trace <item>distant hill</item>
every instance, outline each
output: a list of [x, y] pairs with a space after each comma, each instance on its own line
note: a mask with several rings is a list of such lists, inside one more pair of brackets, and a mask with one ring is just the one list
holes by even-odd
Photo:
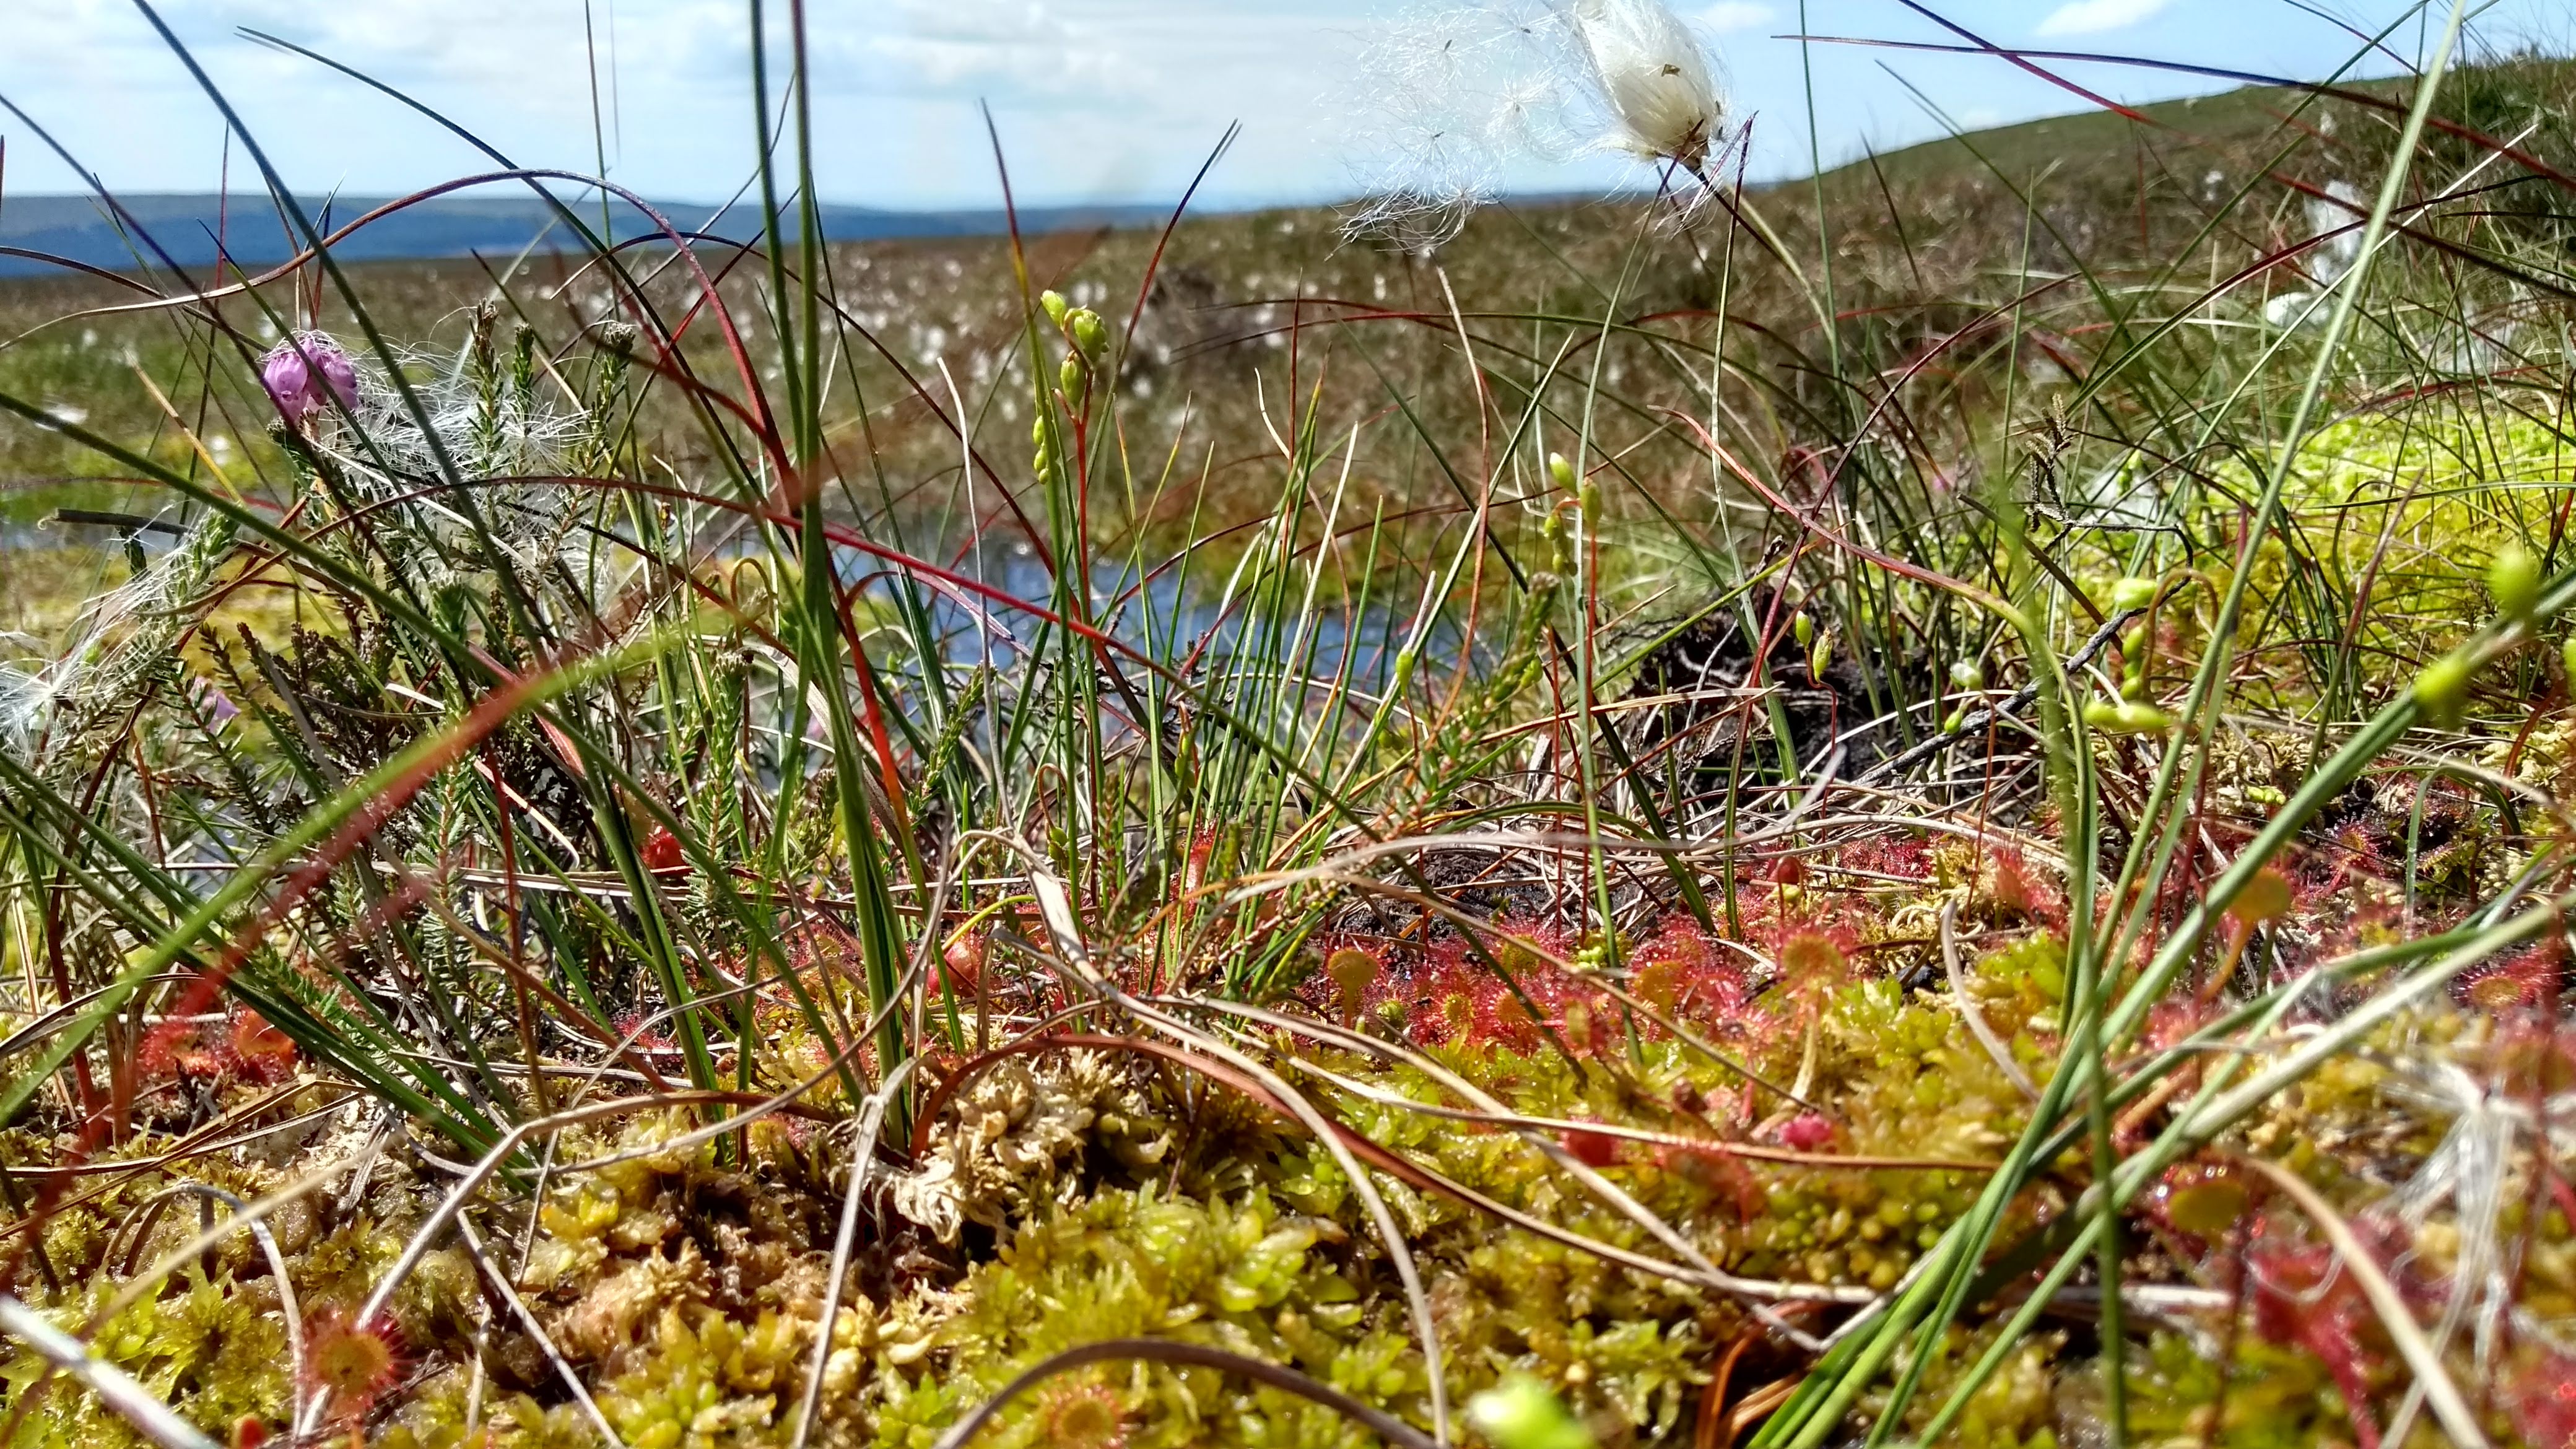
[[[524, 194], [444, 197], [421, 202], [371, 222], [334, 247], [335, 255], [350, 260], [453, 258], [475, 253], [507, 257], [533, 245], [540, 250], [574, 250], [579, 244], [545, 202]], [[124, 211], [172, 262], [192, 270], [210, 267], [221, 251], [237, 265], [254, 270], [282, 262], [301, 249], [287, 222], [265, 194], [152, 194], [119, 196]], [[0, 199], [0, 246], [122, 272], [158, 260], [157, 254], [93, 196], [9, 195]], [[1008, 224], [1001, 210], [903, 211], [834, 205], [821, 208], [825, 235], [834, 241], [996, 234]], [[1168, 207], [1127, 205], [1029, 209], [1019, 215], [1023, 231], [1045, 232], [1159, 223]], [[673, 227], [735, 241], [755, 240], [762, 224], [756, 207], [655, 203]], [[614, 236], [623, 241], [658, 229], [641, 210], [619, 201], [608, 212]], [[329, 201], [330, 222], [340, 226], [386, 204], [388, 198], [341, 196]], [[24, 276], [61, 270], [36, 256], [0, 255], [0, 276]], [[600, 207], [595, 200], [574, 208], [595, 231], [600, 226]], [[303, 203], [318, 220], [323, 202], [308, 197]]]
[[[1822, 178], [1827, 195], [1871, 218], [1890, 202], [1888, 186], [1953, 192], [2011, 222], [2019, 207], [1984, 192], [2001, 180], [2016, 186], [2046, 177], [2053, 195], [2083, 202], [2103, 217], [2144, 209], [2164, 167], [2177, 167], [2161, 190], [2194, 194], [2272, 166], [2289, 125], [2318, 139], [2314, 164], [2348, 175], [2372, 175], [2411, 95], [2409, 81], [2385, 78], [2348, 81], [2343, 100], [2319, 101], [2296, 88], [2260, 85], [2143, 105], [2131, 117], [2096, 108], [1933, 140], [1836, 167]], [[334, 248], [346, 260], [429, 260], [577, 249], [578, 243], [544, 202], [525, 192], [496, 190], [419, 202], [369, 223]], [[2519, 53], [2460, 68], [2447, 79], [2437, 114], [2493, 136], [2510, 137], [2564, 168], [2576, 162], [2576, 60]], [[235, 263], [254, 271], [287, 260], [301, 247], [267, 196], [152, 193], [120, 197], [123, 207], [173, 261], [193, 271], [210, 267], [222, 246]], [[0, 195], [0, 245], [114, 270], [133, 270], [153, 255], [90, 196]], [[989, 236], [1007, 229], [1000, 209], [914, 211], [828, 205], [821, 211], [830, 241]], [[1161, 225], [1169, 206], [1128, 204], [1022, 210], [1019, 225], [1031, 234]], [[762, 224], [756, 207], [654, 203], [675, 228], [733, 241], [756, 240]], [[658, 229], [639, 209], [614, 201], [609, 229], [623, 242]], [[332, 224], [345, 224], [388, 202], [382, 197], [340, 196], [329, 201]], [[2523, 186], [2510, 201], [2565, 218], [2566, 198]], [[36, 257], [0, 254], [0, 278], [58, 271]], [[1607, 198], [1592, 194], [1514, 197], [1524, 211]], [[2468, 155], [2467, 143], [2437, 133], [2424, 144]], [[594, 201], [571, 203], [586, 223], [597, 229], [601, 207]], [[2194, 228], [2210, 194], [2183, 208]], [[1804, 188], [1803, 178], [1754, 189]], [[1288, 214], [1323, 214], [1323, 208], [1289, 208]]]

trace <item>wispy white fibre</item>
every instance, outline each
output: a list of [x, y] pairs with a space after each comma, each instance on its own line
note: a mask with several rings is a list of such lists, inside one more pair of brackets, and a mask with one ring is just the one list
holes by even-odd
[[2518, 1247], [2502, 1227], [2518, 1140], [2528, 1133], [2540, 1155], [2563, 1151], [2551, 1128], [2562, 1121], [2576, 1121], [2576, 1093], [2547, 1100], [2537, 1121], [2530, 1101], [2504, 1095], [2455, 1063], [2423, 1064], [2397, 1088], [2426, 1110], [2452, 1117], [2442, 1141], [2390, 1204], [2407, 1223], [2418, 1229], [2447, 1205], [2456, 1237], [2454, 1279], [2437, 1331], [2445, 1342], [2464, 1321], [2470, 1326], [2474, 1356], [2482, 1370], [2495, 1359], [2501, 1327], [2513, 1297]]
[[69, 646], [53, 659], [0, 665], [0, 747], [25, 764], [34, 765], [94, 720], [124, 706], [148, 677], [168, 666], [171, 648], [187, 623], [189, 607], [204, 593], [232, 546], [237, 530], [229, 517], [210, 513], [193, 524], [177, 545], [134, 576], [90, 601], [76, 620]]
[[2322, 197], [2309, 197], [2304, 206], [2309, 234], [2319, 242], [2308, 254], [2306, 270], [2322, 286], [2330, 286], [2350, 271], [2358, 260], [2363, 237], [2363, 225], [2369, 214], [2369, 207], [2351, 182], [2339, 178], [2329, 182]]
[[1613, 152], [1700, 177], [1726, 138], [1727, 112], [1718, 68], [1696, 30], [1661, 0], [1434, 0], [1405, 11], [1385, 26], [1365, 52], [1349, 101], [1363, 118], [1356, 169], [1368, 201], [1346, 218], [1346, 232], [1426, 251], [1452, 238], [1516, 163], [1565, 161], [1587, 152]]

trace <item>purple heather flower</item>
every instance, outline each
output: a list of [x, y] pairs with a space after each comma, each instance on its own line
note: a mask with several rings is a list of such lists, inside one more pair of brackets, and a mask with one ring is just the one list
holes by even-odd
[[307, 331], [294, 334], [267, 353], [261, 363], [261, 383], [288, 421], [297, 425], [328, 408], [324, 387], [345, 407], [354, 407], [358, 398], [356, 370], [348, 356], [326, 333]]

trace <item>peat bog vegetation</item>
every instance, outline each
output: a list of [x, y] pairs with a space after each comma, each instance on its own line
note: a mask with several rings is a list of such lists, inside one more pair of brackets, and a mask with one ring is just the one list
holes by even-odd
[[[1427, 255], [1344, 238], [1326, 212], [1183, 219], [1168, 230], [826, 247], [808, 231], [792, 105], [751, 248], [605, 234], [569, 188], [550, 251], [456, 263], [171, 270], [16, 281], [0, 297], [0, 629], [0, 1410], [9, 1445], [1183, 1445], [2502, 1445], [2576, 1442], [2576, 1050], [2565, 990], [2576, 879], [2576, 467], [2568, 306], [2576, 264], [2576, 70], [2444, 43], [2397, 80], [2284, 85], [1965, 137], [1762, 191], [1673, 142], [1665, 201], [1487, 208]], [[355, 221], [281, 203], [260, 220], [314, 240]]]

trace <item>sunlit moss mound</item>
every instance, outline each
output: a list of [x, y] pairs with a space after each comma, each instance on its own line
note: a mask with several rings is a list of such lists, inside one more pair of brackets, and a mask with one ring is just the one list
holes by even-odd
[[[1348, 1166], [1270, 1094], [1304, 1092], [1360, 1161], [1424, 1287], [1452, 1406], [1516, 1373], [1548, 1385], [1603, 1446], [1675, 1442], [1774, 1402], [1807, 1362], [1792, 1345], [1895, 1286], [1972, 1204], [2058, 1059], [2066, 993], [2062, 898], [2043, 867], [2015, 855], [1919, 842], [1836, 851], [1738, 893], [1739, 938], [1676, 917], [1610, 946], [1521, 921], [1488, 932], [1325, 942], [1301, 1002], [1268, 1024], [1211, 1010], [1202, 1022], [1276, 1075], [1272, 1086], [1185, 1040], [1029, 1044], [935, 1061], [917, 1133], [872, 1172], [818, 1381], [809, 1444], [927, 1447], [961, 1416], [1053, 1353], [1110, 1338], [1171, 1339], [1284, 1366], [1421, 1425], [1431, 1421], [1430, 1371], [1396, 1257]], [[335, 1181], [269, 1220], [301, 1307], [301, 1371], [264, 1249], [237, 1231], [102, 1324], [97, 1350], [217, 1438], [282, 1432], [299, 1402], [319, 1428], [399, 1449], [572, 1449], [610, 1432], [637, 1449], [783, 1444], [807, 1392], [847, 1181], [851, 1131], [788, 1114], [707, 1135], [688, 1114], [661, 1109], [570, 1128], [486, 1190], [474, 1242], [442, 1242], [402, 1281], [384, 1321], [353, 1321], [450, 1179], [382, 1154], [356, 1196]], [[2497, 1441], [2554, 1449], [2553, 1344], [2576, 1332], [2576, 1252], [2562, 1180], [2519, 1145], [2519, 1104], [2576, 1089], [2576, 1058], [2542, 1027], [2551, 957], [2535, 949], [2477, 971], [2268, 1102], [2132, 1207], [2128, 1248], [2136, 1332], [2125, 1375], [2135, 1432], [2246, 1449], [2351, 1439], [2405, 1388], [2409, 1369], [2311, 1220], [2242, 1164], [2277, 1162], [2325, 1195], [2405, 1293], [2436, 1306], [2451, 1283], [2512, 1283], [2510, 1312], [2464, 1300], [2449, 1354], [2465, 1371], [2485, 1321], [2504, 1390], [2482, 1410]], [[1362, 1445], [1368, 1431], [1283, 1390], [1210, 1367], [1118, 1362], [1064, 1373], [1019, 1396], [985, 1432], [993, 1445]], [[1987, 1449], [2070, 1449], [2100, 1434], [2102, 1369], [2079, 1292], [1969, 1398], [1950, 1441]], [[69, 1328], [102, 1310], [138, 1268], [188, 1243], [197, 1202], [148, 1169], [62, 1206], [47, 1222], [47, 1265], [68, 1287], [32, 1300]], [[2344, 853], [2295, 864], [2279, 950], [2334, 951], [2379, 938], [2378, 821], [2359, 821]], [[23, 1445], [137, 1443], [125, 1423], [21, 1353], [5, 1365]], [[1906, 1420], [1919, 1428], [1992, 1342], [2011, 1286], [1943, 1338]], [[2080, 1147], [2011, 1202], [2000, 1243], [2048, 1232], [2088, 1181]], [[196, 1163], [190, 1179], [250, 1201], [288, 1181], [282, 1168], [237, 1154]], [[2179, 992], [2137, 1050], [2179, 1042], [2213, 1011], [2226, 976]], [[2179, 1095], [2121, 1113], [2123, 1142], [2144, 1141]], [[143, 1162], [158, 1149], [138, 1139], [109, 1158]]]
[[[1354, 1396], [1424, 1420], [1427, 1372], [1389, 1256], [1332, 1157], [1269, 1114], [1107, 1052], [1040, 1053], [996, 1091], [964, 1091], [931, 1140], [979, 1164], [946, 1234], [879, 1206], [837, 1320], [813, 1443], [926, 1445], [960, 1414], [1045, 1355], [1110, 1336], [1174, 1338], [1290, 1365]], [[1881, 979], [1848, 983], [1745, 1043], [1751, 1072], [1792, 1074], [1817, 1113], [1766, 1111], [1742, 1075], [1674, 1041], [1572, 1056], [1458, 1042], [1409, 1067], [1346, 1051], [1307, 1050], [1308, 1081], [1342, 1121], [1460, 1186], [1604, 1245], [1669, 1262], [1675, 1248], [1578, 1186], [1513, 1130], [1417, 1113], [1394, 1101], [1440, 1102], [1451, 1075], [1534, 1122], [1537, 1139], [1596, 1169], [1720, 1268], [1777, 1284], [1789, 1322], [1813, 1320], [1804, 1289], [1887, 1287], [1973, 1195], [1974, 1158], [1957, 1167], [1861, 1166], [1881, 1157], [1989, 1150], [2014, 1127], [2018, 1094], [1951, 1009]], [[752, 1160], [729, 1164], [729, 1138], [665, 1149], [678, 1124], [661, 1121], [558, 1143], [563, 1159], [619, 1158], [550, 1187], [512, 1284], [622, 1440], [647, 1447], [778, 1443], [803, 1388], [822, 1299], [834, 1194], [815, 1168], [831, 1149], [766, 1123], [751, 1134]], [[1527, 1370], [1558, 1389], [1606, 1444], [1686, 1434], [1717, 1364], [1752, 1323], [1741, 1303], [1497, 1221], [1440, 1193], [1374, 1173], [1429, 1287], [1454, 1395]], [[2331, 1283], [2330, 1260], [2294, 1215], [2273, 1211], [2212, 1227], [2201, 1198], [2142, 1243], [2149, 1280], [2190, 1286], [2246, 1275], [2237, 1327], [2180, 1310], [2128, 1366], [2139, 1429], [2260, 1447], [2349, 1432], [2348, 1393], [2381, 1402], [2404, 1381], [2392, 1347]], [[578, 1445], [598, 1436], [534, 1337], [494, 1313], [467, 1253], [434, 1252], [396, 1297], [379, 1364], [330, 1418], [387, 1445]], [[2548, 1057], [2488, 1016], [2446, 1010], [2394, 1024], [2366, 1055], [2311, 1079], [2230, 1140], [2288, 1163], [2360, 1214], [2437, 1158], [2458, 1125], [2426, 1111], [2411, 1062], [2551, 1070]], [[249, 1423], [282, 1428], [295, 1389], [274, 1280], [240, 1234], [107, 1322], [97, 1349], [218, 1436]], [[1005, 1412], [990, 1442], [1358, 1444], [1364, 1432], [1298, 1399], [1213, 1370], [1121, 1365], [1067, 1374]], [[2055, 1333], [2028, 1340], [1973, 1402], [1958, 1443], [2059, 1445], [2099, 1399], [2089, 1349]], [[349, 1308], [399, 1252], [404, 1228], [358, 1212], [324, 1233], [280, 1219], [313, 1361], [327, 1363]], [[2520, 1244], [2525, 1315], [2576, 1323], [2576, 1238], [2524, 1166], [2505, 1178], [2496, 1230]], [[57, 1266], [91, 1285], [41, 1304], [68, 1325], [103, 1307], [117, 1290], [108, 1226], [151, 1196], [141, 1189], [62, 1213], [47, 1238]], [[30, 1399], [37, 1361], [23, 1353], [6, 1367], [23, 1445], [134, 1442], [125, 1424], [64, 1383]], [[2034, 945], [1978, 962], [1975, 981], [1989, 1024], [2046, 997], [2051, 956]], [[2456, 1212], [2371, 1217], [2429, 1287], [2466, 1251]], [[1961, 1333], [1928, 1378], [1928, 1404], [1984, 1342]], [[2543, 1392], [2499, 1406], [2500, 1437], [2548, 1411]], [[894, 1180], [916, 1202], [961, 1179], [919, 1168]], [[371, 1205], [417, 1212], [424, 1186], [387, 1184]], [[155, 1253], [182, 1243], [183, 1212], [143, 1234]], [[1758, 1345], [1741, 1367], [1773, 1376], [1789, 1367]], [[2064, 1204], [2043, 1194], [2024, 1206], [2033, 1225]], [[2516, 1384], [2547, 1367], [2523, 1349]]]
[[[2497, 609], [2486, 585], [2491, 559], [2508, 546], [2526, 549], [2554, 574], [2566, 566], [2551, 542], [2564, 534], [2563, 504], [2576, 464], [2553, 398], [2526, 407], [2515, 394], [2499, 394], [2484, 415], [2401, 405], [2355, 412], [2319, 427], [2305, 438], [2282, 486], [2279, 514], [2256, 556], [2236, 643], [2260, 667], [2236, 682], [2243, 699], [2294, 708], [2322, 693], [2338, 693], [2343, 705], [2384, 702]], [[2238, 443], [2199, 470], [2176, 470], [2130, 454], [2087, 485], [2108, 510], [2068, 515], [2121, 525], [2076, 531], [2067, 542], [2087, 593], [2105, 609], [2121, 597], [2120, 578], [2160, 580], [2168, 590], [2150, 639], [2131, 640], [2123, 650], [2152, 646], [2159, 695], [2176, 691], [2207, 643], [2224, 575], [2177, 570], [2179, 535], [2233, 553], [2279, 460], [2266, 446]], [[2546, 668], [2531, 660], [2486, 680], [2497, 699], [2529, 697]]]

